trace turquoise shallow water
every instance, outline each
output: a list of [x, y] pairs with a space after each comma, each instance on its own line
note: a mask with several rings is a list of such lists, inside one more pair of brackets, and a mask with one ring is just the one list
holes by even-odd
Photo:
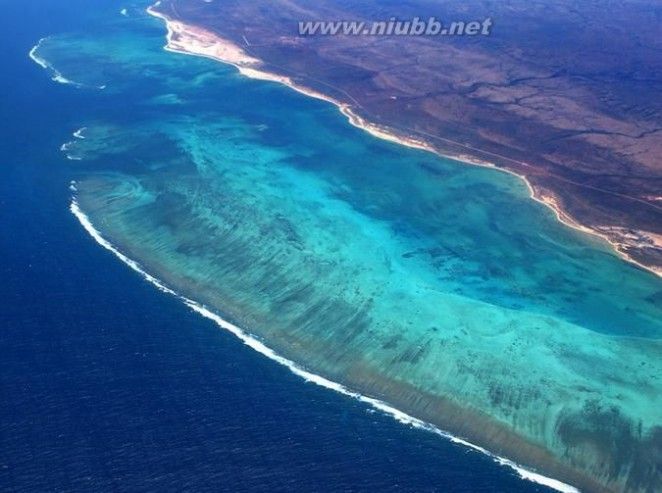
[[349, 125], [333, 106], [297, 94], [276, 84], [250, 80], [215, 62], [163, 52], [163, 29], [158, 22], [132, 10], [132, 17], [108, 23], [103, 35], [82, 33], [45, 39], [35, 54], [83, 91], [105, 86], [110, 107], [81, 114], [82, 131], [64, 149], [77, 173], [76, 198], [97, 228], [132, 258], [180, 292], [219, 311], [305, 367], [399, 406], [415, 414], [525, 463], [574, 479], [566, 465], [604, 484], [642, 489], [659, 482], [661, 386], [662, 284], [658, 278], [620, 260], [604, 243], [562, 226], [549, 210], [531, 200], [523, 183], [509, 175], [469, 166], [378, 140]]

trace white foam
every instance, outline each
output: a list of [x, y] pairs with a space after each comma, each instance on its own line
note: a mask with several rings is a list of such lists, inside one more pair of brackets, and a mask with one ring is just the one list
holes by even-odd
[[29, 57], [36, 63], [45, 69], [49, 69], [50, 67], [47, 62], [36, 54], [37, 51], [41, 45], [47, 38], [41, 38], [37, 44], [31, 49], [29, 53]]
[[66, 78], [47, 61], [43, 58], [38, 56], [37, 53], [38, 49], [41, 47], [42, 43], [49, 38], [45, 37], [40, 39], [38, 43], [31, 49], [29, 53], [29, 57], [36, 63], [44, 69], [52, 73], [51, 80], [59, 83], [75, 85], [80, 87], [80, 84], [77, 83]]
[[117, 256], [123, 262], [135, 271], [139, 273], [149, 282], [153, 284], [160, 290], [166, 293], [179, 297], [176, 292], [168, 288], [157, 279], [150, 275], [141, 268], [138, 263], [124, 255], [109, 242], [103, 238], [101, 234], [96, 230], [87, 216], [83, 213], [75, 199], [73, 199], [69, 209], [76, 217], [84, 228], [93, 238], [97, 243]]
[[288, 368], [291, 372], [309, 382], [340, 393], [365, 403], [382, 412], [391, 416], [399, 422], [412, 427], [428, 431], [491, 457], [498, 464], [511, 468], [523, 479], [547, 486], [562, 493], [579, 493], [578, 489], [572, 486], [529, 470], [505, 458], [495, 455], [483, 448], [473, 444], [442, 430], [431, 424], [423, 421], [397, 409], [383, 401], [360, 394], [339, 383], [330, 380], [307, 370], [288, 359], [278, 354], [257, 338], [198, 303], [177, 293], [162, 282], [149, 274], [135, 261], [123, 254], [96, 230], [89, 219], [82, 211], [75, 198], [71, 201], [70, 210], [88, 233], [92, 236], [97, 243], [114, 254], [122, 261], [146, 280], [154, 285], [161, 291], [172, 295], [180, 299], [191, 309], [204, 317], [213, 321], [220, 327], [230, 332], [251, 348], [272, 360]]
[[106, 88], [106, 85], [96, 86], [87, 86], [81, 83], [69, 79], [51, 65], [48, 61], [43, 58], [38, 56], [37, 52], [43, 42], [49, 38], [47, 37], [40, 39], [38, 43], [30, 50], [29, 57], [40, 66], [51, 73], [51, 80], [66, 85], [71, 85], [77, 88], [83, 88], [90, 87], [101, 90]]
[[82, 160], [82, 158], [77, 156], [74, 156], [69, 153], [70, 147], [75, 143], [72, 141], [65, 143], [61, 145], [60, 150], [61, 152], [65, 153], [66, 158], [70, 160]]
[[[75, 141], [71, 141], [61, 144], [60, 151], [66, 153], [66, 158], [70, 160], [79, 161], [83, 160], [83, 157], [70, 154], [71, 147], [75, 145]], [[82, 127], [73, 133], [73, 138], [83, 140], [85, 139], [84, 133], [87, 129], [87, 127]]]
[[125, 8], [124, 8], [120, 10], [120, 14], [125, 17], [128, 16], [128, 10]]
[[53, 70], [54, 74], [52, 77], [52, 80], [59, 83], [67, 85], [71, 85], [75, 87], [80, 88], [84, 86], [82, 84], [66, 78], [59, 72], [53, 68], [51, 66], [51, 70]]

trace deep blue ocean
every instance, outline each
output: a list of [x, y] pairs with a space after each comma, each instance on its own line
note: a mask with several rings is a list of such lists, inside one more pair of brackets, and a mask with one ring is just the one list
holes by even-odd
[[110, 103], [96, 101], [101, 95], [53, 83], [27, 54], [42, 36], [84, 27], [86, 8], [115, 15], [122, 5], [104, 1], [4, 0], [0, 20], [3, 56], [0, 83], [0, 279], [0, 492], [47, 491], [387, 491], [504, 492], [544, 491], [548, 489], [520, 479], [513, 470], [497, 465], [490, 458], [423, 431], [411, 429], [361, 403], [307, 383], [247, 347], [167, 294], [161, 293], [96, 244], [69, 212], [71, 165], [58, 150], [78, 126], [82, 109]]

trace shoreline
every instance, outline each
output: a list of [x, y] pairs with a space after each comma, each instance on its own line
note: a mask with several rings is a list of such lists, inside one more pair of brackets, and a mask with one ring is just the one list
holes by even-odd
[[311, 383], [359, 401], [389, 416], [403, 424], [432, 433], [485, 455], [501, 466], [508, 467], [515, 471], [521, 479], [545, 486], [563, 493], [580, 493], [579, 489], [571, 485], [528, 469], [512, 460], [508, 459], [443, 430], [436, 425], [417, 418], [393, 406], [385, 401], [364, 395], [344, 385], [311, 372], [286, 357], [282, 356], [264, 343], [258, 338], [199, 303], [177, 292], [162, 281], [148, 273], [140, 264], [123, 253], [97, 230], [90, 219], [81, 209], [75, 197], [77, 191], [76, 182], [71, 182], [70, 189], [74, 194], [69, 207], [70, 211], [94, 241], [119, 259], [126, 265], [163, 293], [173, 296], [184, 303], [189, 309], [210, 320], [222, 329], [231, 333], [249, 347], [264, 356], [288, 369], [307, 383]]
[[[276, 362], [287, 367], [291, 372], [309, 382], [340, 393], [367, 404], [404, 424], [433, 433], [487, 455], [497, 463], [510, 467], [522, 478], [565, 492], [577, 492], [576, 488], [562, 482], [525, 469], [514, 461], [504, 458], [470, 442], [444, 431], [430, 422], [423, 421], [399, 410], [386, 402], [361, 394], [348, 387], [312, 373], [268, 347], [257, 338], [198, 303], [176, 292], [165, 283], [148, 273], [141, 265], [122, 253], [120, 248], [116, 247], [104, 238], [81, 209], [74, 198], [71, 203], [70, 210], [90, 236], [101, 246], [112, 253], [132, 269], [163, 292], [175, 296], [192, 310], [213, 321], [222, 328], [231, 332], [245, 344]], [[330, 102], [336, 106], [352, 125], [365, 131], [378, 138], [409, 147], [420, 149], [469, 164], [492, 168], [510, 173], [523, 179], [529, 188], [531, 197], [549, 207], [556, 213], [558, 220], [565, 223], [562, 210], [553, 198], [538, 198], [534, 188], [525, 177], [506, 169], [497, 167], [492, 163], [473, 160], [469, 157], [446, 156], [424, 141], [399, 135], [381, 126], [370, 123], [353, 111], [351, 106], [340, 102], [323, 94], [296, 84], [289, 78], [223, 60], [216, 57], [169, 47], [169, 51], [197, 56], [203, 56], [235, 66], [241, 74], [253, 78], [281, 83], [305, 95]], [[73, 134], [75, 138], [84, 139], [82, 127]], [[166, 24], [170, 22], [164, 16], [151, 12], [150, 14], [165, 20]], [[71, 192], [76, 192], [76, 186], [73, 181], [70, 186]], [[570, 227], [584, 231], [582, 225], [573, 226], [569, 223]], [[601, 236], [586, 227], [586, 232]]]
[[[232, 42], [204, 29], [174, 20], [154, 9], [160, 5], [160, 0], [145, 10], [148, 14], [164, 21], [167, 31], [165, 49], [170, 52], [208, 58], [218, 62], [234, 66], [244, 76], [255, 79], [276, 82], [286, 86], [304, 95], [331, 103], [345, 116], [350, 124], [378, 138], [397, 144], [433, 153], [438, 156], [465, 164], [488, 168], [507, 173], [521, 179], [528, 189], [530, 198], [550, 209], [559, 222], [572, 229], [601, 239], [623, 260], [662, 278], [662, 268], [646, 265], [635, 259], [624, 250], [628, 245], [611, 238], [608, 234], [580, 223], [563, 210], [556, 196], [539, 191], [526, 176], [488, 161], [477, 159], [466, 154], [451, 155], [440, 151], [426, 141], [410, 136], [403, 136], [392, 130], [370, 122], [356, 113], [350, 105], [313, 89], [298, 84], [290, 77], [260, 70], [262, 61], [247, 54], [243, 49]], [[662, 243], [662, 238], [656, 238], [655, 234], [645, 231], [629, 230], [651, 240], [653, 244]], [[612, 226], [604, 226], [609, 230], [625, 229]]]
[[[356, 113], [350, 105], [313, 89], [298, 84], [289, 77], [261, 70], [261, 61], [247, 54], [237, 45], [206, 30], [171, 19], [166, 15], [155, 10], [161, 2], [157, 2], [154, 6], [146, 8], [148, 14], [163, 21], [167, 31], [165, 50], [176, 53], [207, 58], [235, 67], [241, 75], [254, 79], [276, 82], [307, 96], [331, 103], [345, 116], [351, 125], [367, 132], [377, 138], [408, 147], [433, 153], [438, 156], [477, 166], [485, 167], [512, 174], [522, 179], [528, 188], [530, 197], [553, 210], [560, 221], [564, 222], [561, 209], [557, 211], [553, 205], [537, 197], [534, 188], [525, 177], [507, 169], [500, 168], [490, 162], [478, 160], [467, 155], [452, 156], [441, 153], [435, 147], [421, 139], [401, 135], [381, 126], [368, 121]], [[103, 238], [93, 227], [74, 199], [71, 210], [85, 228], [98, 242], [163, 291], [179, 298], [191, 309], [213, 321], [223, 329], [229, 331], [253, 349], [282, 365], [305, 380], [361, 401], [389, 415], [401, 423], [426, 430], [488, 456], [501, 465], [509, 467], [515, 471], [521, 479], [530, 481], [564, 493], [580, 493], [579, 489], [572, 485], [526, 468], [516, 462], [444, 430], [431, 422], [417, 418], [384, 401], [364, 395], [343, 385], [308, 371], [264, 344], [261, 340], [244, 331], [238, 326], [224, 319], [206, 307], [174, 291], [163, 282], [144, 271], [139, 264], [128, 258]], [[579, 483], [588, 484], [592, 481], [577, 470], [565, 477], [583, 476]], [[586, 232], [594, 232], [568, 223], [571, 228]]]

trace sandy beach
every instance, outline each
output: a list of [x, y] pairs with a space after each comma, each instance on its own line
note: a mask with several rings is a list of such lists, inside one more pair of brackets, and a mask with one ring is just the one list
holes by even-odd
[[491, 162], [475, 158], [467, 154], [451, 155], [439, 151], [435, 146], [425, 141], [370, 122], [358, 115], [351, 105], [299, 84], [289, 77], [262, 70], [262, 61], [250, 55], [243, 49], [232, 42], [202, 28], [174, 20], [155, 9], [158, 3], [146, 10], [149, 14], [164, 21], [167, 29], [167, 39], [166, 50], [178, 53], [204, 57], [236, 67], [242, 75], [256, 79], [275, 82], [285, 85], [302, 94], [334, 104], [352, 125], [365, 131], [378, 138], [409, 147], [432, 152], [442, 157], [477, 166], [487, 167], [513, 175], [524, 181], [529, 191], [531, 198], [551, 209], [559, 221], [571, 228], [596, 237], [604, 241], [623, 259], [662, 278], [662, 269], [642, 264], [627, 253], [628, 247], [643, 243], [662, 249], [662, 237], [649, 232], [632, 230], [625, 234], [621, 231], [609, 226], [599, 227], [589, 227], [578, 222], [564, 210], [557, 197], [532, 185], [526, 176], [498, 166]]

